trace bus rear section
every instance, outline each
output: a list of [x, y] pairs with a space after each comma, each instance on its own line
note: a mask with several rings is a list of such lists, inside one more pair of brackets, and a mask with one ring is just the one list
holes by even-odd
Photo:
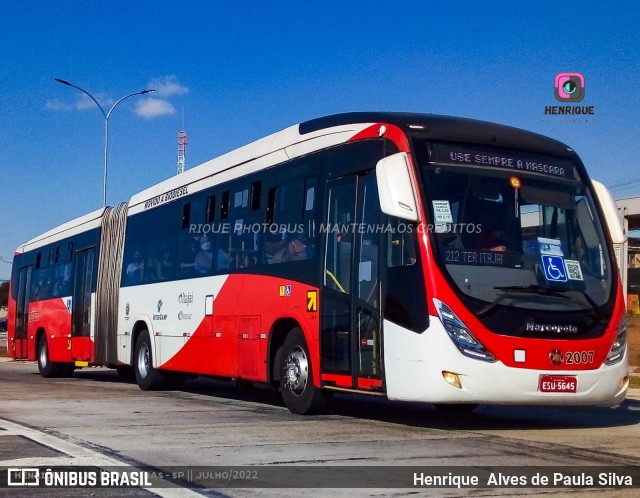
[[[122, 207], [101, 209], [64, 224], [20, 246], [15, 253], [12, 273], [9, 309], [8, 351], [12, 358], [37, 361], [40, 373], [45, 377], [70, 376], [75, 369], [92, 365], [112, 365], [115, 342], [108, 337], [110, 328], [104, 309], [109, 301], [108, 287], [113, 287], [112, 279], [105, 278], [108, 273], [100, 256], [103, 243], [118, 246], [118, 239], [108, 227], [115, 214], [124, 212]], [[105, 253], [113, 253], [114, 249], [107, 247]], [[102, 236], [105, 232], [109, 235], [106, 239]]]

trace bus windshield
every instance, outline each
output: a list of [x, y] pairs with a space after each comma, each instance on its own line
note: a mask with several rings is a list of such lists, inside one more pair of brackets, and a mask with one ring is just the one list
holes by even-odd
[[479, 316], [498, 305], [529, 309], [557, 311], [599, 310], [610, 298], [612, 283], [611, 260], [593, 199], [584, 184], [574, 178], [560, 178], [499, 168], [438, 164], [422, 165], [422, 173], [432, 224], [432, 238], [445, 273], [463, 295], [479, 301]]

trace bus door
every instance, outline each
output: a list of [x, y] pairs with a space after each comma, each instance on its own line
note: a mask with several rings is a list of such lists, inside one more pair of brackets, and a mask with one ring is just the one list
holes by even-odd
[[354, 389], [377, 390], [382, 388], [380, 294], [379, 248], [382, 235], [380, 228], [380, 214], [375, 171], [362, 175], [355, 175], [330, 181], [328, 185], [328, 212], [324, 269], [323, 296], [321, 302], [322, 322], [321, 329], [322, 379], [325, 384]]
[[91, 359], [92, 346], [90, 339], [91, 311], [91, 302], [92, 288], [95, 266], [94, 262], [95, 254], [95, 247], [85, 249], [76, 251], [74, 258], [74, 281], [72, 307], [71, 354], [73, 360], [88, 361]]
[[28, 266], [20, 269], [19, 273], [15, 323], [15, 359], [27, 359], [28, 349], [28, 318], [29, 298], [31, 283], [32, 266]]

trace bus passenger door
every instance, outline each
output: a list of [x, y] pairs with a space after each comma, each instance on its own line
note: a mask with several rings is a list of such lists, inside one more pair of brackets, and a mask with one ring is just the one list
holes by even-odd
[[90, 338], [91, 314], [91, 302], [92, 286], [94, 275], [94, 270], [95, 246], [87, 249], [77, 251], [74, 257], [75, 262], [72, 307], [71, 354], [72, 359], [82, 361], [91, 361], [92, 346]]
[[15, 323], [15, 359], [26, 359], [28, 354], [28, 316], [29, 298], [31, 283], [32, 266], [21, 268], [19, 273], [18, 288]]
[[381, 372], [380, 297], [378, 250], [380, 235], [374, 232], [380, 218], [375, 173], [371, 172], [365, 175], [345, 177], [328, 182], [328, 218], [326, 222], [326, 247], [324, 265], [324, 284], [321, 302], [322, 321], [321, 328], [321, 359], [322, 379], [324, 383], [340, 387], [370, 390], [382, 388]]
[[381, 215], [375, 171], [360, 177], [359, 186], [357, 216], [358, 229], [355, 236], [354, 298], [354, 321], [356, 362], [354, 376], [355, 374], [358, 389], [377, 390], [382, 388], [381, 356], [382, 351], [380, 305], [381, 300], [379, 258], [382, 236]]

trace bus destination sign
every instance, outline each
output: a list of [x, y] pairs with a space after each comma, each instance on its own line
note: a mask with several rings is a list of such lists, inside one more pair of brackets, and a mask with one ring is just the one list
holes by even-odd
[[462, 165], [494, 167], [507, 169], [517, 172], [529, 172], [542, 174], [555, 177], [575, 179], [572, 162], [557, 158], [552, 158], [491, 148], [477, 148], [451, 144], [428, 143], [429, 161], [433, 163], [438, 163]]

